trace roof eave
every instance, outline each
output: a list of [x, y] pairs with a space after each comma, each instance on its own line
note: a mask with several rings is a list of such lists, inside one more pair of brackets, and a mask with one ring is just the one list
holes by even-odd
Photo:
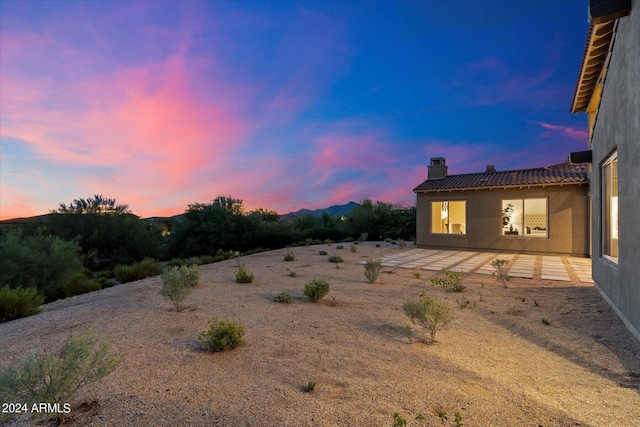
[[508, 188], [539, 187], [559, 186], [574, 185], [584, 185], [589, 184], [587, 180], [583, 181], [560, 182], [550, 183], [528, 184], [518, 184], [498, 185], [492, 186], [470, 187], [452, 188], [430, 189], [414, 189], [413, 192], [417, 194], [418, 193], [448, 192], [458, 191], [481, 190], [504, 189]]

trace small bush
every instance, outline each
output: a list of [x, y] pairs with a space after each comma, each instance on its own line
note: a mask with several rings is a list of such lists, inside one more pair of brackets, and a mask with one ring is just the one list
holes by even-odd
[[313, 392], [315, 388], [316, 384], [315, 382], [311, 381], [309, 381], [305, 387], [305, 391], [309, 393]]
[[501, 281], [504, 287], [507, 288], [507, 284], [509, 277], [506, 272], [506, 267], [509, 261], [505, 259], [495, 259], [489, 264], [496, 270], [492, 273], [497, 276], [497, 279]]
[[216, 262], [216, 257], [211, 255], [203, 255], [199, 257], [199, 265], [203, 265], [212, 263]]
[[235, 278], [237, 283], [249, 283], [253, 282], [254, 279], [254, 275], [248, 272], [244, 266], [245, 265], [239, 265], [236, 269]]
[[333, 240], [329, 239], [325, 239], [324, 242], [326, 244], [329, 246], [331, 246], [334, 242]]
[[355, 239], [352, 237], [348, 237], [344, 239], [343, 240], [344, 243], [353, 242]]
[[295, 277], [297, 276], [297, 272], [296, 271], [291, 269], [287, 269], [288, 275], [291, 277]]
[[319, 251], [319, 255], [324, 256], [328, 255], [328, 252], [324, 250], [320, 250], [322, 251]]
[[430, 278], [431, 284], [438, 285], [444, 288], [446, 292], [462, 292], [466, 287], [462, 285], [461, 280], [463, 276], [463, 273], [445, 269], [443, 271], [446, 277], [440, 277]]
[[366, 261], [364, 274], [368, 281], [372, 284], [378, 279], [379, 273], [382, 268], [382, 261], [379, 259], [370, 259]]
[[334, 263], [340, 263], [344, 262], [340, 255], [333, 255], [328, 257], [328, 261]]
[[101, 286], [99, 282], [91, 279], [84, 273], [77, 272], [72, 275], [65, 283], [61, 289], [64, 294], [65, 298], [90, 292], [100, 290]]
[[432, 298], [428, 298], [422, 293], [419, 300], [412, 300], [405, 303], [402, 307], [410, 322], [423, 328], [430, 334], [430, 344], [434, 344], [436, 332], [445, 328], [454, 318], [451, 302], [439, 297]]
[[218, 352], [230, 350], [240, 346], [243, 342], [243, 338], [245, 331], [243, 327], [237, 323], [231, 321], [219, 320], [216, 317], [208, 321], [209, 325], [209, 329], [204, 331], [198, 336], [198, 340], [202, 342], [201, 346], [204, 350], [212, 352]]
[[315, 239], [311, 242], [315, 245], [322, 244], [323, 242], [323, 241], [319, 239]]
[[342, 245], [338, 245], [337, 244], [336, 249], [342, 249], [345, 247]]
[[176, 311], [182, 311], [182, 303], [191, 292], [191, 288], [198, 284], [200, 276], [199, 268], [193, 264], [192, 266], [168, 267], [163, 271], [162, 276], [163, 284], [159, 294], [171, 301], [174, 305]]
[[352, 253], [356, 253], [358, 251], [358, 247], [356, 246], [355, 245], [355, 241], [353, 246], [352, 244], [351, 248], [350, 246], [350, 250]]
[[292, 301], [292, 297], [290, 292], [288, 291], [282, 291], [274, 296], [274, 300], [275, 302], [284, 303], [289, 303]]
[[293, 251], [288, 251], [284, 256], [284, 261], [287, 262], [295, 261], [295, 255]]
[[40, 306], [44, 301], [44, 297], [36, 288], [25, 288], [19, 287], [12, 289], [8, 285], [0, 287], [0, 323], [16, 319], [33, 315], [39, 313], [41, 309]]
[[391, 243], [392, 241], [392, 239], [390, 238], [385, 238], [384, 241], [386, 243]]
[[367, 240], [368, 238], [368, 233], [364, 232], [366, 233], [361, 233], [361, 234], [358, 240], [359, 242], [363, 242]]
[[322, 279], [314, 279], [306, 284], [303, 290], [303, 294], [308, 297], [311, 301], [316, 302], [318, 301], [328, 294], [330, 286], [326, 280]]
[[157, 261], [150, 258], [146, 258], [143, 260], [129, 266], [120, 265], [116, 266], [114, 272], [117, 279], [120, 283], [125, 283], [159, 275], [162, 273], [162, 266]]
[[96, 280], [99, 284], [101, 288], [102, 289], [109, 288], [114, 286], [118, 283], [116, 281], [108, 279], [108, 278], [102, 276], [98, 276]]
[[0, 400], [4, 402], [58, 402], [62, 403], [71, 401], [79, 389], [87, 385], [98, 381], [113, 371], [121, 359], [119, 355], [107, 355], [108, 349], [108, 344], [104, 342], [97, 345], [98, 340], [97, 336], [71, 334], [59, 352], [55, 353], [48, 351], [40, 353], [34, 350], [21, 361], [14, 365], [0, 368]]
[[379, 248], [381, 246], [378, 242], [377, 244], [376, 242], [375, 247]]
[[399, 248], [404, 249], [406, 246], [406, 241], [403, 239], [397, 239], [397, 243], [399, 247]]
[[313, 244], [313, 239], [311, 238], [306, 238], [304, 243], [307, 247]]

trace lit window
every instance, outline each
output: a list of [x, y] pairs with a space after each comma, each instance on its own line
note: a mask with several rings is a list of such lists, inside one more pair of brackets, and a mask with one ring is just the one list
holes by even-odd
[[616, 152], [603, 163], [602, 168], [602, 190], [603, 212], [602, 218], [603, 246], [603, 254], [615, 260], [618, 258], [618, 187], [617, 152]]
[[432, 225], [431, 229], [432, 233], [445, 234], [466, 234], [466, 201], [441, 201], [437, 202], [432, 202], [431, 206], [432, 218]]
[[501, 227], [503, 236], [548, 237], [547, 204], [547, 198], [533, 198], [531, 199], [520, 199], [502, 200], [502, 204]]

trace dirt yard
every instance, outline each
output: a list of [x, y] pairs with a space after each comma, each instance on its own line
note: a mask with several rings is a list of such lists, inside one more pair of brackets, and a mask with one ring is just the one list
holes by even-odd
[[[293, 248], [297, 260], [285, 263], [283, 249], [201, 267], [202, 279], [179, 313], [158, 294], [162, 279], [156, 277], [48, 304], [37, 316], [0, 324], [0, 364], [5, 365], [33, 349], [59, 349], [69, 333], [80, 333], [90, 327], [102, 338], [110, 341], [110, 351], [122, 354], [122, 362], [111, 375], [80, 391], [64, 424], [77, 426], [392, 426], [395, 412], [407, 420], [407, 426], [454, 426], [457, 411], [464, 426], [640, 426], [640, 346], [593, 286], [562, 282], [511, 279], [507, 290], [491, 276], [470, 274], [463, 277], [464, 293], [448, 293], [430, 283], [433, 271], [384, 268], [379, 283], [368, 284], [359, 261], [402, 251], [395, 245], [366, 242], [353, 254], [349, 243], [342, 249], [327, 245]], [[448, 329], [438, 333], [434, 346], [408, 340], [403, 329], [408, 322], [401, 305], [424, 291], [429, 296], [443, 296], [453, 302], [456, 317]], [[215, 354], [199, 351], [197, 337], [213, 316], [240, 322], [246, 329], [245, 344], [233, 351]], [[309, 302], [301, 292], [305, 284], [315, 277], [330, 281], [330, 294], [318, 303]], [[240, 261], [256, 278], [252, 284], [235, 284], [234, 270]], [[273, 294], [290, 289], [294, 300], [289, 304], [273, 303]], [[344, 257], [344, 264], [329, 263], [319, 250]], [[309, 380], [316, 383], [313, 393], [304, 391]], [[31, 425], [24, 418], [11, 425]], [[459, 308], [465, 299], [470, 301], [465, 309]]]

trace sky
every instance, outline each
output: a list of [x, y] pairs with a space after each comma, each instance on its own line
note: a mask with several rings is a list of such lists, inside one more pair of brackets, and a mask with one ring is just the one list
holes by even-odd
[[179, 215], [191, 204], [212, 202], [219, 194], [244, 200], [245, 209], [263, 207], [283, 214], [303, 208], [316, 209], [368, 198], [393, 203], [415, 204], [414, 188], [426, 179], [430, 157], [445, 157], [450, 174], [482, 172], [489, 163], [502, 170], [547, 166], [564, 162], [571, 151], [588, 150], [586, 116], [569, 113], [588, 30], [587, 0], [425, 1], [248, 1], [45, 1], [0, 0], [0, 219], [46, 214], [62, 203], [99, 194], [126, 205], [140, 217]]

